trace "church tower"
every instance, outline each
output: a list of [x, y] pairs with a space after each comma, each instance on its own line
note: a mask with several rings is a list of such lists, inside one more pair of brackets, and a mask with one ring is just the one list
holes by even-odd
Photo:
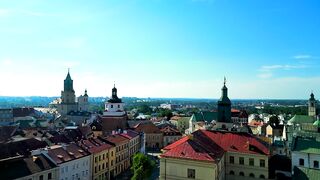
[[231, 122], [231, 102], [229, 98], [228, 97], [228, 88], [226, 86], [226, 78], [224, 78], [224, 84], [222, 88], [222, 93], [221, 97], [218, 101], [218, 122], [232, 123]]
[[316, 113], [316, 109], [317, 105], [316, 101], [314, 97], [314, 95], [315, 94], [311, 93], [308, 103], [308, 115], [311, 116], [315, 117], [317, 115]]
[[61, 92], [62, 104], [74, 104], [75, 102], [75, 92], [73, 88], [73, 80], [71, 78], [69, 70], [68, 69], [68, 73], [64, 81], [64, 90]]
[[68, 73], [64, 81], [64, 88], [62, 92], [61, 90], [61, 103], [58, 107], [58, 110], [61, 115], [66, 115], [71, 111], [77, 111], [78, 109], [78, 105], [77, 107], [75, 92], [73, 88], [73, 81], [71, 78], [69, 70], [68, 69]]
[[79, 96], [78, 99], [78, 111], [88, 111], [89, 107], [89, 97], [87, 93], [87, 89], [86, 88], [84, 95]]
[[117, 93], [117, 89], [114, 84], [114, 86], [112, 90], [111, 98], [105, 103], [105, 110], [102, 117], [101, 122], [102, 126], [102, 130], [104, 134], [109, 134], [113, 131], [118, 131], [116, 130], [122, 129], [122, 130], [127, 128], [127, 115], [125, 111], [124, 110], [124, 104], [120, 98], [118, 98]]

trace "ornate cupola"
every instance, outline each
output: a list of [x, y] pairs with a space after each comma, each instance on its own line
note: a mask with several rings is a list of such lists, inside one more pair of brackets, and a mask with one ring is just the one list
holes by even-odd
[[108, 102], [113, 103], [122, 103], [122, 101], [119, 97], [118, 99], [117, 92], [117, 88], [115, 87], [115, 83], [114, 86], [112, 90], [111, 100], [110, 98], [108, 101]]
[[118, 98], [117, 93], [117, 89], [114, 84], [113, 90], [112, 88], [112, 93], [111, 97], [107, 102], [106, 100], [105, 106], [105, 110], [103, 114], [105, 116], [121, 116], [125, 115], [124, 106], [124, 104], [120, 98]]
[[310, 97], [308, 103], [308, 115], [311, 116], [315, 117], [317, 115], [316, 111], [317, 105], [316, 101], [317, 102], [315, 98], [314, 97], [313, 91], [312, 93], [311, 91]]
[[230, 123], [231, 121], [231, 102], [229, 98], [228, 97], [228, 88], [226, 86], [226, 78], [224, 78], [224, 84], [222, 88], [222, 93], [221, 97], [218, 101], [218, 122], [223, 122]]

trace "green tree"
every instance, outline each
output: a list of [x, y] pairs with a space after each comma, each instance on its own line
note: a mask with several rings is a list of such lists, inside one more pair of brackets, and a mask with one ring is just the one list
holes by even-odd
[[141, 153], [137, 153], [133, 158], [133, 164], [131, 168], [131, 169], [133, 173], [133, 178], [132, 176], [131, 180], [141, 180], [148, 179], [152, 174], [153, 169], [155, 168], [155, 162], [149, 158], [149, 157]]

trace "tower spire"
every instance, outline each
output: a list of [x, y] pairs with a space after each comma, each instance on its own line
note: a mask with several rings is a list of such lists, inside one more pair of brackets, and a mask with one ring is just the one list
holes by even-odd
[[224, 75], [224, 87], [226, 84], [226, 77]]

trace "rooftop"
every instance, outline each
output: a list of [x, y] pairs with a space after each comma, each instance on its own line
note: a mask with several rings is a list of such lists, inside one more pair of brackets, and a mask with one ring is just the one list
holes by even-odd
[[14, 179], [23, 177], [43, 171], [51, 169], [56, 167], [50, 160], [43, 155], [39, 155], [35, 156], [32, 156], [32, 157], [11, 159], [9, 160], [0, 162], [0, 170], [1, 178], [4, 179]]
[[298, 137], [296, 138], [295, 138], [292, 151], [297, 151], [305, 153], [318, 154], [320, 154], [320, 141], [318, 141], [314, 138], [306, 138]]
[[222, 156], [225, 151], [251, 154], [270, 155], [269, 149], [268, 145], [264, 142], [253, 136], [247, 133], [230, 132], [218, 131], [198, 130], [188, 136], [186, 136], [175, 142], [169, 145], [164, 148], [165, 152], [161, 157], [180, 158], [185, 159], [189, 159], [203, 161], [214, 161]]
[[60, 164], [77, 159], [79, 159], [89, 155], [90, 154], [80, 147], [75, 144], [69, 144], [64, 147], [60, 146], [56, 146], [53, 148], [48, 149], [48, 154], [50, 157], [55, 163]]

